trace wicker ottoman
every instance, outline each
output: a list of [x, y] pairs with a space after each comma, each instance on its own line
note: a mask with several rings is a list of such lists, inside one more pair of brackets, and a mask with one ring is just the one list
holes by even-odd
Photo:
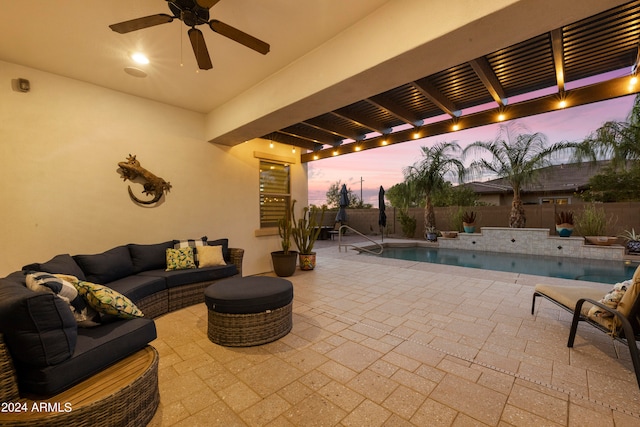
[[208, 308], [208, 338], [213, 342], [224, 346], [239, 347], [261, 345], [278, 339], [288, 334], [292, 327], [292, 313], [293, 285], [287, 280], [279, 278], [258, 276], [259, 277], [232, 278], [220, 281], [209, 286], [205, 291], [205, 302]]

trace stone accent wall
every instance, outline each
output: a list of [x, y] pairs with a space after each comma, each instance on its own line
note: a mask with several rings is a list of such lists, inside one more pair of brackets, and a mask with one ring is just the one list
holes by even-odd
[[622, 245], [605, 246], [587, 245], [582, 237], [558, 237], [549, 235], [549, 229], [543, 228], [529, 228], [517, 229], [505, 227], [482, 227], [479, 233], [459, 233], [457, 238], [438, 238], [438, 247], [445, 248], [484, 251], [538, 255], [548, 255], [592, 259], [613, 260], [620, 261], [624, 259], [625, 249]]

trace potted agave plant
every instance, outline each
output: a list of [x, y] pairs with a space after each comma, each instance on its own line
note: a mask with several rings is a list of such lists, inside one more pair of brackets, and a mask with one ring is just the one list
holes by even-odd
[[626, 248], [628, 253], [634, 255], [640, 255], [640, 234], [636, 234], [634, 228], [631, 230], [625, 230], [622, 234], [618, 235], [626, 242]]
[[473, 211], [465, 211], [462, 215], [463, 228], [466, 233], [474, 233], [476, 224], [475, 222], [476, 220], [476, 213]]
[[[316, 263], [316, 254], [313, 250], [313, 247], [321, 231], [321, 228], [316, 219], [318, 211], [317, 207], [303, 207], [302, 218], [296, 219], [294, 209], [296, 201], [294, 199], [291, 209], [291, 215], [293, 219], [293, 224], [292, 233], [293, 239], [299, 251], [300, 266], [301, 270], [314, 270]], [[322, 207], [320, 223], [321, 225], [323, 222], [326, 208]]]
[[567, 237], [571, 236], [574, 226], [573, 211], [560, 211], [555, 214], [556, 231], [560, 237]]
[[273, 252], [271, 254], [275, 274], [280, 277], [288, 277], [293, 275], [295, 271], [298, 252], [290, 250], [291, 244], [291, 238], [293, 229], [291, 217], [288, 212], [285, 216], [278, 221], [278, 229], [281, 240], [281, 244], [282, 250]]

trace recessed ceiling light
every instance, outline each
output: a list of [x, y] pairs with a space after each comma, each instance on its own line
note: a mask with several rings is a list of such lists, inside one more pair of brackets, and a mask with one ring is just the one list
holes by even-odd
[[147, 76], [147, 73], [140, 69], [133, 67], [125, 67], [124, 70], [126, 73], [135, 77], [143, 78]]
[[140, 64], [149, 64], [149, 60], [144, 54], [139, 52], [136, 52], [131, 54], [131, 58], [136, 62]]

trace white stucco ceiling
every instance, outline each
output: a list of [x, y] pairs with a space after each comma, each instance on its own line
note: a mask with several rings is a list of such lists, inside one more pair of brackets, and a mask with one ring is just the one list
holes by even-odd
[[[384, 4], [387, 0], [222, 0], [210, 10], [211, 16], [265, 41], [271, 45], [271, 52], [264, 56], [201, 26], [213, 63], [213, 70], [197, 72], [197, 66], [187, 34], [188, 27], [178, 20], [165, 24], [125, 34], [114, 33], [107, 25], [154, 14], [170, 12], [165, 0], [27, 0], [13, 1], [0, 1], [2, 13], [0, 27], [0, 60], [23, 65], [199, 112], [206, 113], [258, 83], [333, 37]], [[152, 62], [146, 66], [135, 65], [127, 55], [136, 50], [145, 52]], [[128, 66], [135, 66], [147, 72], [147, 78], [132, 77], [122, 70]]]
[[[620, 0], [474, 0], [263, 0], [222, 0], [211, 8], [211, 16], [271, 44], [271, 53], [263, 56], [202, 26], [213, 65], [212, 70], [198, 72], [184, 24], [178, 21], [125, 34], [114, 33], [107, 25], [145, 16], [169, 12], [166, 0], [0, 0], [2, 11], [0, 27], [0, 60], [18, 64], [194, 111], [206, 114], [206, 140], [229, 145], [235, 145], [305, 119], [457, 64], [591, 15], [624, 2]], [[148, 73], [146, 78], [132, 77], [123, 68], [134, 65], [127, 54], [138, 50], [145, 52], [152, 62], [146, 66], [135, 65]]]

